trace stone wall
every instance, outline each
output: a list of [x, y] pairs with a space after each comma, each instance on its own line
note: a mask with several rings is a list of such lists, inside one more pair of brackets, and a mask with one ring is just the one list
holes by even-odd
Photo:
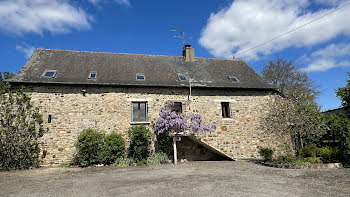
[[203, 146], [190, 138], [186, 136], [182, 136], [180, 141], [177, 142], [177, 152], [178, 160], [181, 161], [185, 160], [188, 161], [214, 161], [225, 160], [229, 160], [229, 158], [222, 156]]
[[[258, 158], [258, 147], [270, 147], [280, 152], [289, 144], [289, 140], [279, 138], [272, 135], [263, 133], [259, 128], [260, 120], [263, 114], [267, 112], [267, 105], [269, 100], [277, 96], [265, 91], [202, 89], [193, 89], [191, 98], [189, 96], [189, 88], [153, 88], [84, 86], [32, 85], [27, 87], [27, 92], [31, 93], [32, 100], [39, 109], [43, 116], [46, 131], [42, 139], [42, 145], [44, 153], [43, 165], [53, 165], [71, 161], [75, 151], [74, 143], [82, 130], [88, 128], [95, 128], [109, 133], [113, 131], [121, 133], [127, 138], [126, 132], [131, 126], [139, 124], [132, 121], [132, 101], [145, 101], [148, 105], [148, 121], [142, 123], [150, 125], [158, 118], [160, 109], [168, 101], [182, 102], [184, 113], [193, 112], [202, 114], [206, 123], [215, 123], [218, 127], [215, 134], [198, 136], [201, 141], [233, 158]], [[231, 118], [222, 118], [221, 109], [221, 102], [230, 102]], [[83, 89], [87, 91], [84, 97], [82, 93]], [[51, 114], [51, 124], [47, 121]]]

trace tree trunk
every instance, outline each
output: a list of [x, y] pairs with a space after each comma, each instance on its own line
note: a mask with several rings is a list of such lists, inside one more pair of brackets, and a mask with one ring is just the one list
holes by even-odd
[[297, 152], [298, 148], [297, 145], [296, 135], [292, 135], [291, 138], [292, 145], [294, 152]]
[[299, 131], [299, 138], [300, 144], [300, 148], [303, 148], [303, 141], [302, 136]]

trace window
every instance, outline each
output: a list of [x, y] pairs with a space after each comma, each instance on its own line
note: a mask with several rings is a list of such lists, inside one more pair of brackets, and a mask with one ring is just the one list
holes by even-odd
[[178, 79], [181, 81], [187, 81], [188, 80], [186, 76], [182, 74], [178, 74]]
[[229, 102], [223, 102], [221, 103], [222, 113], [222, 117], [225, 118], [230, 118], [230, 113]]
[[97, 72], [90, 72], [89, 77], [89, 79], [96, 79], [97, 77]]
[[229, 76], [227, 77], [231, 80], [229, 81], [236, 83], [234, 82], [239, 82], [238, 78], [233, 76]]
[[45, 71], [42, 76], [46, 77], [51, 78], [55, 77], [56, 73], [56, 70], [45, 70]]
[[133, 102], [132, 105], [132, 121], [136, 122], [141, 121], [147, 121], [147, 103], [145, 102]]
[[177, 113], [182, 113], [182, 103], [180, 102], [174, 102], [174, 105], [172, 107], [172, 111], [175, 111]]
[[136, 74], [136, 80], [143, 81], [145, 80], [145, 75], [143, 74]]

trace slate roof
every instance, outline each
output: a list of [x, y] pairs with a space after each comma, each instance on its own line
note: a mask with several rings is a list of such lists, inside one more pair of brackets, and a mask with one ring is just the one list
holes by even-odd
[[333, 114], [346, 113], [346, 107], [339, 107], [341, 108], [332, 109], [322, 112], [328, 114]]
[[[135, 54], [112, 53], [46, 49], [37, 49], [33, 55], [15, 77], [11, 78], [8, 82], [13, 83], [21, 83], [25, 84], [32, 83], [74, 84], [97, 85], [137, 86], [188, 87], [188, 81], [178, 81], [178, 73], [184, 74], [191, 79], [193, 87], [224, 88], [242, 88], [265, 89], [275, 89], [270, 85], [265, 83], [259, 75], [244, 61], [204, 58], [195, 58], [195, 62], [185, 62], [182, 56], [143, 55]], [[48, 78], [42, 76], [45, 70], [58, 70], [54, 78]], [[145, 74], [146, 81], [136, 81], [136, 74]], [[88, 79], [90, 71], [97, 71], [97, 79]], [[228, 76], [236, 76], [240, 82], [234, 83], [229, 80]]]

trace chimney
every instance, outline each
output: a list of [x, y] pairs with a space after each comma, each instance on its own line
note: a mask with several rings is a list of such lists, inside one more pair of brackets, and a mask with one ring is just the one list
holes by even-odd
[[185, 62], [191, 62], [195, 61], [194, 48], [192, 47], [190, 46], [192, 45], [186, 44], [183, 49], [183, 56], [185, 60]]

